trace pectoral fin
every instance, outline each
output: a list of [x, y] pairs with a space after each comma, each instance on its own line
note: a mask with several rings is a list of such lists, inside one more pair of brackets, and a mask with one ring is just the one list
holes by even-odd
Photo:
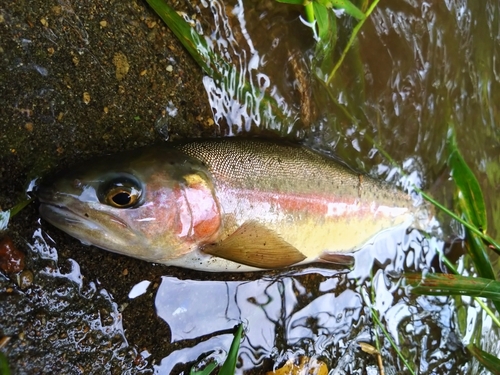
[[222, 242], [204, 247], [203, 251], [209, 254], [229, 260], [254, 267], [267, 269], [280, 268], [292, 265], [306, 259], [304, 255], [294, 247], [284, 240], [276, 233], [260, 224], [252, 221], [244, 224]]

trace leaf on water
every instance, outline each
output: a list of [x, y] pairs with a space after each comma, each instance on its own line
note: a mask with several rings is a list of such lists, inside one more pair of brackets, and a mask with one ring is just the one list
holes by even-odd
[[452, 125], [448, 141], [449, 156], [448, 163], [451, 173], [459, 191], [458, 197], [460, 205], [468, 221], [485, 233], [487, 229], [487, 221], [485, 204], [481, 188], [474, 174], [468, 166], [459, 151], [456, 142], [455, 134]]
[[466, 347], [476, 359], [487, 369], [494, 375], [500, 375], [500, 359], [489, 353], [482, 350], [475, 345], [471, 344]]
[[411, 291], [418, 294], [435, 295], [465, 295], [475, 297], [482, 297], [496, 301], [500, 301], [500, 282], [489, 279], [477, 277], [470, 277], [458, 275], [446, 274], [435, 274], [431, 273], [426, 275], [416, 274], [411, 273], [405, 275], [407, 282], [413, 287]]
[[24, 270], [25, 266], [25, 254], [16, 247], [12, 241], [9, 236], [4, 236], [0, 241], [0, 270], [6, 273], [6, 274], [11, 275], [18, 273]]
[[243, 331], [243, 324], [240, 324], [235, 332], [233, 340], [225, 362], [224, 363], [219, 372], [219, 375], [234, 375], [241, 339]]
[[373, 346], [372, 345], [365, 342], [358, 342], [359, 345], [362, 351], [371, 355], [380, 355], [380, 352]]
[[267, 372], [266, 375], [328, 375], [328, 369], [325, 363], [314, 358], [310, 358], [305, 356], [301, 356], [298, 360], [298, 364], [294, 359], [289, 359], [283, 366], [271, 372]]
[[358, 342], [362, 351], [371, 355], [375, 357], [377, 360], [378, 365], [380, 374], [384, 374], [385, 372], [384, 368], [381, 354], [379, 350], [370, 344], [369, 344], [365, 342]]

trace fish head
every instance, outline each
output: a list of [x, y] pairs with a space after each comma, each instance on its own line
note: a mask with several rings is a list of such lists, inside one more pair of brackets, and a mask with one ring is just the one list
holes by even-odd
[[58, 174], [42, 182], [36, 191], [42, 218], [86, 244], [153, 262], [163, 262], [182, 256], [217, 236], [221, 222], [219, 209], [209, 175], [200, 162], [187, 156], [181, 152], [163, 147], [149, 147], [91, 161], [82, 166]]

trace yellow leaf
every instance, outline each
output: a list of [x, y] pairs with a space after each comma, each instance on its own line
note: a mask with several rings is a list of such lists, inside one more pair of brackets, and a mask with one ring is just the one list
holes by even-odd
[[293, 359], [289, 359], [282, 367], [274, 371], [267, 372], [266, 375], [328, 375], [328, 369], [325, 363], [314, 358], [313, 358], [303, 356], [298, 358]]

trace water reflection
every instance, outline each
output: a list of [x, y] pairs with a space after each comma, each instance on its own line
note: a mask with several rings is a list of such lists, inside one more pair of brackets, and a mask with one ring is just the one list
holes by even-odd
[[[170, 374], [178, 363], [193, 363], [214, 350], [223, 358], [232, 338], [231, 331], [241, 321], [245, 327], [245, 334], [240, 350], [239, 374], [260, 367], [279, 366], [289, 359], [302, 355], [323, 359], [331, 369], [356, 373], [362, 368], [374, 365], [371, 357], [358, 350], [357, 342], [374, 342], [375, 334], [381, 338], [384, 360], [389, 367], [400, 368], [389, 344], [374, 325], [369, 308], [373, 307], [398, 346], [407, 349], [412, 359], [423, 373], [431, 372], [443, 364], [454, 370], [462, 368], [456, 357], [460, 344], [456, 337], [452, 315], [454, 303], [450, 297], [417, 297], [409, 295], [401, 283], [400, 274], [404, 271], [429, 269], [438, 249], [443, 245], [435, 240], [426, 241], [418, 231], [384, 233], [371, 244], [354, 255], [356, 267], [349, 272], [315, 267], [292, 271], [281, 276], [265, 277], [249, 281], [224, 281], [186, 280], [164, 275], [154, 297], [157, 314], [170, 327], [172, 343], [180, 343], [182, 348], [174, 351], [162, 359], [161, 364], [155, 367], [157, 373]], [[184, 344], [194, 339], [202, 339], [200, 343], [188, 349]], [[371, 300], [372, 288], [376, 300]]]
[[[205, 31], [199, 22], [195, 29], [203, 34], [209, 49], [202, 52], [208, 56], [219, 56], [211, 59], [221, 78], [204, 77], [203, 81], [214, 116], [215, 121], [222, 135], [232, 135], [267, 129], [271, 129], [283, 134], [291, 133], [300, 118], [300, 104], [293, 95], [302, 90], [296, 79], [290, 79], [288, 83], [283, 82], [287, 75], [295, 76], [298, 70], [293, 68], [293, 64], [286, 61], [291, 59], [289, 49], [282, 45], [287, 43], [285, 36], [292, 28], [282, 18], [287, 16], [275, 11], [276, 5], [269, 3], [267, 10], [260, 14], [254, 7], [244, 6], [244, 2], [240, 0], [230, 4], [218, 1], [202, 2], [210, 21]], [[295, 16], [293, 23], [301, 29], [307, 30]], [[281, 72], [272, 78], [276, 68]], [[259, 41], [259, 47], [254, 42], [255, 36]], [[285, 23], [279, 23], [280, 18]]]
[[[72, 259], [59, 261], [54, 241], [38, 227], [28, 242], [30, 266], [35, 276], [32, 284], [24, 290], [9, 286], [9, 280], [0, 276], [1, 307], [0, 322], [1, 334], [11, 338], [9, 349], [10, 362], [18, 365], [12, 369], [21, 374], [44, 373], [52, 372], [69, 374], [82, 372], [99, 373], [119, 367], [125, 370], [132, 367], [133, 355], [126, 338], [120, 309], [110, 293], [93, 281], [85, 281], [78, 263]], [[33, 354], [29, 350], [29, 346], [37, 349]]]

